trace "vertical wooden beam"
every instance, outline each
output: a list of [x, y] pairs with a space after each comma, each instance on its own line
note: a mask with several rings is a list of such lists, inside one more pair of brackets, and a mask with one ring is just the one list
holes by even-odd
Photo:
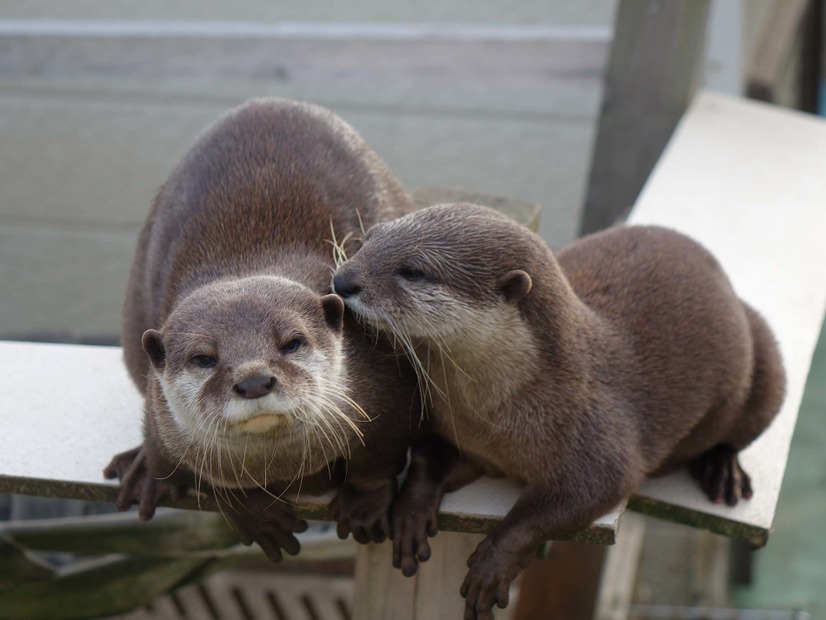
[[432, 558], [420, 568], [415, 598], [416, 620], [455, 620], [463, 617], [465, 605], [464, 599], [460, 595], [460, 589], [467, 572], [467, 560], [485, 535], [448, 532], [441, 532], [431, 540]]
[[618, 537], [617, 544], [608, 550], [602, 573], [594, 620], [627, 620], [629, 614], [645, 532], [645, 522], [642, 516], [627, 512], [623, 517], [622, 529]]
[[354, 620], [368, 620], [380, 618], [387, 618], [393, 620], [414, 620], [415, 581], [418, 577], [406, 578], [392, 566], [392, 543], [387, 542], [382, 544], [359, 545], [356, 556], [353, 613]]
[[824, 49], [824, 31], [826, 24], [824, 11], [826, 7], [826, 0], [810, 0], [806, 15], [803, 34], [800, 85], [800, 110], [812, 113], [818, 113], [820, 106], [821, 81], [826, 78], [823, 61]]
[[750, 56], [747, 71], [747, 95], [752, 98], [764, 101], [783, 104], [795, 107], [799, 106], [802, 71], [802, 38], [807, 13], [811, 13], [809, 0], [774, 0], [769, 13], [765, 20], [759, 37], [754, 44]]
[[584, 619], [592, 618], [596, 604], [601, 569], [606, 551], [604, 546], [584, 543], [565, 543], [556, 541], [551, 543], [548, 555], [544, 558], [534, 560], [525, 570], [522, 576], [519, 595], [513, 620], [553, 620], [561, 618]]
[[361, 545], [357, 550], [354, 601], [354, 620], [454, 620], [463, 616], [464, 600], [460, 595], [460, 587], [467, 572], [467, 560], [478, 544], [483, 539], [484, 535], [449, 532], [441, 532], [430, 541], [432, 556], [429, 561], [421, 565], [416, 575], [408, 579], [392, 566], [392, 543]]
[[702, 58], [709, 0], [621, 0], [617, 13], [614, 40], [604, 87], [603, 103], [580, 231], [585, 234], [610, 226], [632, 206], [696, 88]]

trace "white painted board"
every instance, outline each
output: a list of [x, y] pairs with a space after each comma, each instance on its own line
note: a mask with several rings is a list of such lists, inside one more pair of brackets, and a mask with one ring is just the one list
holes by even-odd
[[[116, 498], [116, 483], [103, 478], [102, 471], [114, 454], [133, 448], [141, 442], [142, 399], [129, 378], [122, 360], [120, 348], [108, 347], [11, 342], [0, 342], [0, 464], [0, 492], [112, 501]], [[519, 494], [518, 486], [508, 481], [485, 479], [447, 496], [442, 511], [445, 529], [467, 528], [482, 531], [489, 529], [507, 513]], [[620, 511], [616, 511], [599, 520], [583, 537], [603, 543], [613, 542]], [[302, 514], [310, 518], [325, 518], [330, 495], [301, 501]], [[197, 507], [198, 501], [190, 497], [184, 506]]]
[[740, 296], [766, 317], [780, 345], [787, 373], [787, 395], [781, 411], [768, 430], [741, 454], [743, 467], [752, 477], [756, 496], [733, 508], [710, 503], [686, 472], [648, 481], [631, 507], [764, 544], [772, 525], [796, 419], [826, 307], [826, 120], [772, 106], [707, 92], [699, 94], [684, 117], [643, 190], [629, 219], [630, 224], [659, 224], [679, 230], [705, 245], [720, 261]]

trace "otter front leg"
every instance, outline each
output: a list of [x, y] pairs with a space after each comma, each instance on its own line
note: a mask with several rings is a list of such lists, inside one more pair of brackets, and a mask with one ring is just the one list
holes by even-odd
[[406, 441], [400, 446], [389, 440], [384, 451], [373, 450], [368, 454], [364, 451], [347, 463], [339, 462], [339, 467], [346, 469], [346, 479], [342, 482], [335, 498], [330, 505], [330, 516], [337, 521], [337, 535], [344, 540], [351, 533], [356, 541], [363, 544], [372, 542], [379, 543], [391, 537], [390, 513], [397, 489], [396, 477], [404, 467], [407, 447]]
[[368, 480], [350, 480], [343, 484], [330, 506], [330, 514], [337, 522], [337, 535], [344, 540], [351, 532], [356, 541], [363, 544], [373, 542], [380, 543], [390, 537], [390, 508], [396, 493], [395, 477], [372, 481]]
[[282, 549], [291, 555], [297, 555], [300, 550], [300, 544], [294, 534], [306, 531], [308, 526], [307, 522], [296, 517], [291, 506], [275, 494], [263, 489], [215, 489], [215, 496], [222, 512], [239, 535], [242, 543], [248, 546], [254, 542], [259, 544], [267, 557], [276, 564], [283, 559]]
[[527, 488], [499, 525], [480, 544], [468, 560], [469, 570], [460, 591], [466, 602], [465, 620], [493, 620], [492, 609], [495, 605], [503, 609], [509, 603], [509, 589], [512, 582], [522, 569], [528, 565], [534, 556], [538, 545], [549, 539], [569, 536], [586, 527], [616, 504], [620, 498], [595, 503], [587, 500], [584, 506], [582, 493], [559, 491], [550, 486], [541, 485]]
[[[182, 499], [186, 495], [188, 484], [179, 480], [174, 481], [169, 477], [165, 478], [156, 476], [151, 471], [149, 451], [145, 443], [135, 448], [116, 455], [105, 468], [103, 472], [105, 479], [119, 479], [121, 484], [116, 504], [119, 511], [126, 511], [134, 504], [139, 504], [139, 519], [146, 521], [153, 517], [160, 498], [166, 495], [176, 500]], [[168, 470], [173, 471], [174, 467], [169, 466]]]
[[457, 449], [447, 442], [435, 436], [414, 444], [411, 450], [411, 464], [401, 491], [393, 507], [393, 565], [401, 570], [405, 576], [412, 576], [417, 572], [419, 563], [429, 560], [431, 552], [428, 539], [438, 533], [438, 512], [444, 493], [460, 488], [479, 477], [479, 472], [458, 453]]

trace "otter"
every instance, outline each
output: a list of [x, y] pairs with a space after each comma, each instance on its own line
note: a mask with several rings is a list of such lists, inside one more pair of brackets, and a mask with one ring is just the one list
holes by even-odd
[[404, 343], [426, 384], [432, 437], [415, 445], [409, 473], [393, 509], [394, 564], [410, 576], [430, 554], [426, 536], [436, 534], [438, 506], [443, 494], [482, 474], [505, 475], [525, 485], [517, 503], [471, 555], [461, 593], [466, 599], [466, 618], [492, 618], [492, 606], [506, 607], [509, 585], [542, 541], [574, 534], [633, 494], [647, 478], [687, 464], [711, 501], [732, 504], [753, 494], [750, 480], [736, 456], [771, 423], [784, 398], [785, 376], [778, 348], [766, 322], [736, 295], [716, 259], [699, 244], [677, 232], [659, 227], [617, 227], [578, 240], [554, 256], [539, 236], [489, 208], [468, 204], [437, 205], [369, 229], [360, 251], [336, 269], [333, 288], [363, 323]]
[[358, 542], [382, 541], [390, 534], [388, 509], [396, 491], [395, 478], [405, 464], [408, 447], [420, 417], [415, 375], [387, 341], [367, 336], [329, 287], [336, 260], [357, 249], [364, 228], [413, 210], [415, 205], [380, 159], [350, 126], [324, 107], [278, 99], [258, 99], [226, 113], [196, 141], [160, 189], [139, 238], [124, 303], [123, 348], [127, 371], [145, 397], [144, 443], [136, 449], [116, 456], [105, 470], [106, 478], [120, 478], [119, 509], [139, 503], [141, 519], [150, 519], [161, 496], [180, 497], [187, 488], [209, 489], [246, 544], [256, 540], [274, 562], [300, 549], [295, 534], [307, 526], [280, 497], [288, 490], [315, 493], [339, 489], [330, 509], [342, 538], [352, 533]]

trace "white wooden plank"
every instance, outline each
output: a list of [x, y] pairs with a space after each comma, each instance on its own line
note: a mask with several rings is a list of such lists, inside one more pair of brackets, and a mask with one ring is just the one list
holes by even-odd
[[[129, 379], [122, 361], [120, 348], [11, 342], [0, 342], [0, 394], [4, 395], [0, 409], [0, 492], [94, 499], [111, 502], [116, 496], [116, 483], [102, 479], [102, 470], [114, 454], [131, 448], [141, 442], [141, 398]], [[505, 480], [483, 479], [446, 497], [442, 512], [442, 526], [447, 530], [489, 531], [507, 512], [519, 495], [519, 486]], [[612, 543], [620, 513], [619, 509], [599, 520], [592, 528], [581, 534], [580, 539]], [[301, 501], [301, 513], [311, 518], [327, 519], [328, 496]], [[195, 509], [199, 502], [189, 497], [184, 505]], [[211, 502], [201, 501], [203, 508], [212, 508]]]
[[753, 478], [755, 497], [733, 508], [709, 503], [686, 472], [648, 481], [631, 507], [728, 534], [745, 537], [757, 544], [765, 543], [775, 512], [793, 430], [826, 306], [826, 246], [823, 239], [826, 228], [826, 121], [767, 105], [705, 92], [695, 99], [646, 185], [630, 217], [630, 224], [661, 224], [682, 231], [705, 245], [722, 263], [739, 295], [766, 317], [779, 342], [788, 376], [787, 395], [781, 411], [769, 429], [742, 454], [742, 463]]
[[[515, 482], [502, 478], [483, 478], [452, 493], [446, 494], [441, 507], [443, 529], [458, 531], [471, 531], [482, 532], [488, 530], [509, 511], [519, 496], [521, 489]], [[624, 508], [623, 504], [597, 520], [589, 529], [577, 535], [574, 540], [613, 544], [620, 519]]]
[[122, 360], [120, 348], [4, 342], [0, 346], [0, 392], [3, 396], [0, 439], [0, 472], [4, 489], [15, 492], [7, 486], [6, 479], [55, 481], [94, 485], [104, 484], [102, 470], [114, 454], [131, 448], [141, 442], [141, 401], [137, 391], [129, 379]]

